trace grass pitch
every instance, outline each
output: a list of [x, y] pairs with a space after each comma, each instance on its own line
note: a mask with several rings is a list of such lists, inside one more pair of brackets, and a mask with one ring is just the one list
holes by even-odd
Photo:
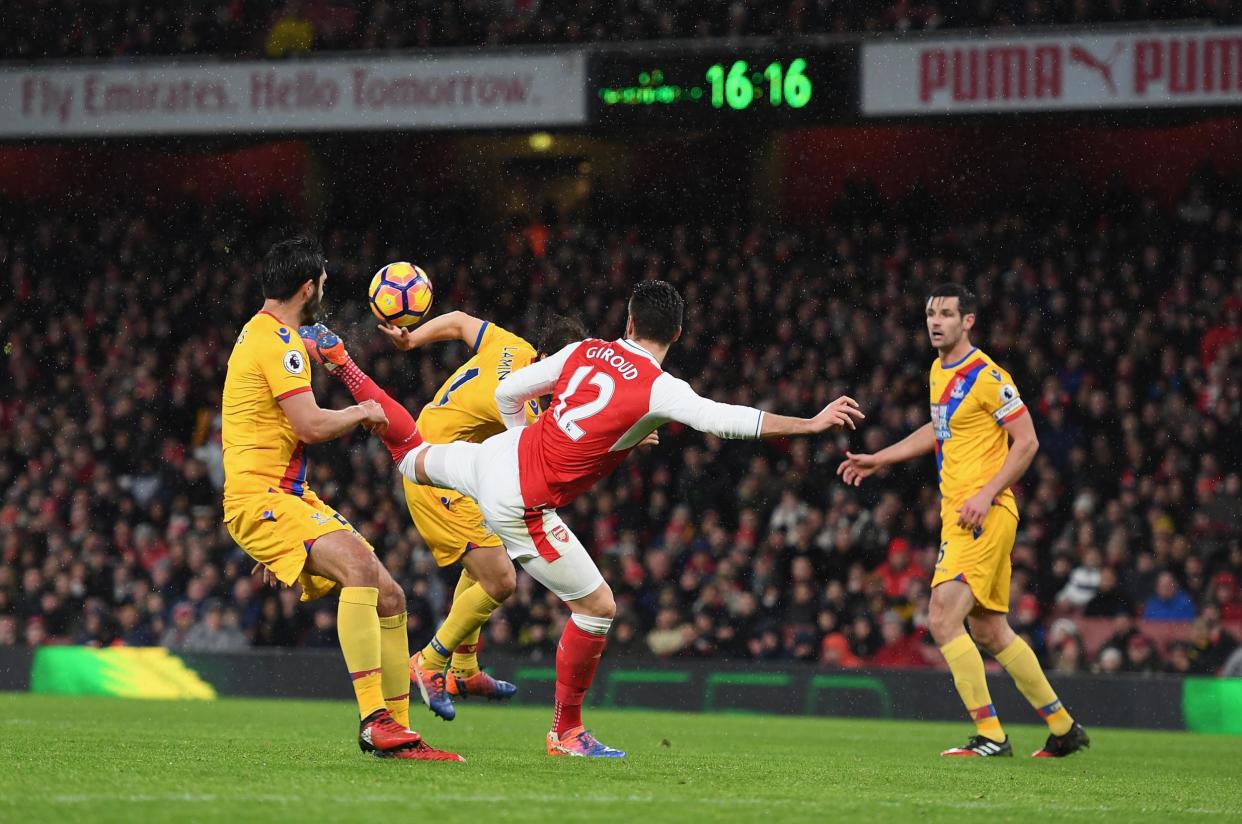
[[1242, 738], [1094, 729], [1091, 752], [1060, 761], [1026, 759], [1045, 739], [1043, 727], [1008, 725], [1019, 758], [951, 761], [937, 757], [940, 749], [966, 740], [969, 724], [956, 724], [588, 710], [587, 720], [605, 742], [630, 751], [625, 761], [550, 759], [542, 751], [549, 710], [464, 704], [456, 722], [442, 723], [417, 706], [414, 723], [433, 744], [463, 752], [468, 764], [393, 762], [365, 757], [357, 750], [355, 709], [348, 703], [232, 699], [198, 703], [0, 694], [0, 821], [344, 821], [408, 822], [723, 821], [958, 821], [986, 816], [988, 820], [1242, 820]]

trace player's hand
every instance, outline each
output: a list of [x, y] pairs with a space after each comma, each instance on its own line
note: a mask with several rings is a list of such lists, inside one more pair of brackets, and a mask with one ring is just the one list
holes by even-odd
[[251, 572], [252, 576], [260, 576], [264, 586], [275, 588], [280, 585], [280, 581], [266, 566], [261, 563], [256, 563]]
[[362, 425], [368, 432], [382, 433], [387, 429], [388, 419], [381, 405], [376, 401], [368, 399], [358, 404], [365, 414]]
[[993, 498], [985, 491], [981, 491], [966, 501], [957, 511], [959, 516], [958, 521], [958, 526], [971, 531], [982, 528], [985, 519], [993, 503]]
[[395, 347], [403, 351], [408, 351], [415, 348], [415, 342], [413, 336], [408, 329], [396, 326], [386, 323], [382, 323], [377, 326], [381, 332], [388, 337]]
[[814, 432], [819, 433], [836, 426], [847, 427], [852, 430], [856, 428], [855, 421], [862, 421], [865, 417], [855, 400], [847, 396], [843, 396], [833, 401], [812, 419]]
[[859, 486], [862, 480], [874, 474], [883, 466], [876, 456], [871, 454], [846, 452], [846, 459], [837, 467], [837, 473], [847, 485]]
[[659, 444], [659, 437], [657, 431], [652, 431], [637, 444], [638, 447], [644, 447], [648, 448], [656, 446]]

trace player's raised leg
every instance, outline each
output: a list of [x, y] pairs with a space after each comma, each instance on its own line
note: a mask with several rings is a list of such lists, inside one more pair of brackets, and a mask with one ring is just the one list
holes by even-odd
[[965, 619], [975, 607], [975, 598], [969, 586], [964, 581], [950, 580], [936, 584], [931, 596], [929, 620], [931, 631], [952, 673], [956, 689], [976, 727], [976, 734], [964, 746], [951, 748], [941, 754], [947, 756], [1012, 756], [1012, 749], [999, 721], [988, 690], [982, 657], [974, 641], [964, 628]]
[[1033, 753], [1034, 757], [1047, 758], [1064, 757], [1090, 746], [1090, 741], [1085, 729], [1072, 718], [1052, 688], [1033, 651], [1027, 643], [1013, 632], [1005, 615], [1000, 613], [977, 611], [969, 620], [971, 634], [1006, 670], [1027, 700], [1045, 721], [1051, 731], [1043, 748]]
[[392, 716], [384, 700], [381, 627], [377, 607], [379, 600], [382, 567], [362, 540], [350, 530], [337, 530], [319, 538], [307, 548], [306, 572], [340, 582], [337, 622], [339, 641], [353, 684], [361, 716], [359, 746], [363, 751], [386, 757], [414, 758], [421, 760], [464, 760], [458, 755], [433, 749], [423, 741], [420, 735], [399, 723]]
[[310, 326], [303, 326], [298, 330], [308, 354], [315, 362], [321, 364], [336, 378], [341, 381], [358, 401], [371, 400], [380, 404], [388, 419], [387, 428], [378, 434], [397, 462], [407, 453], [423, 443], [414, 420], [407, 409], [389, 395], [358, 367], [346, 351], [343, 341], [321, 322]]

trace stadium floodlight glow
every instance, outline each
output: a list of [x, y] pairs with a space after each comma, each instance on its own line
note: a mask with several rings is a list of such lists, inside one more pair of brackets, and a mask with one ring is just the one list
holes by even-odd
[[554, 140], [551, 134], [544, 132], [535, 132], [530, 135], [528, 139], [528, 143], [531, 149], [538, 152], [546, 152], [553, 146]]

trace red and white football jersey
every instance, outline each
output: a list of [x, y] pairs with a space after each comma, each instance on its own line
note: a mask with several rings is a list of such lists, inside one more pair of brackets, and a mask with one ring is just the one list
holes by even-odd
[[522, 495], [527, 508], [560, 507], [592, 488], [598, 480], [615, 470], [631, 449], [662, 424], [675, 420], [698, 430], [726, 438], [759, 438], [763, 413], [755, 408], [718, 403], [698, 396], [686, 382], [668, 375], [646, 349], [628, 340], [609, 341], [590, 339], [568, 346], [544, 360], [510, 374], [496, 389], [497, 407], [509, 428], [525, 425], [524, 402], [551, 393], [550, 408], [522, 433], [519, 444], [519, 469]]

